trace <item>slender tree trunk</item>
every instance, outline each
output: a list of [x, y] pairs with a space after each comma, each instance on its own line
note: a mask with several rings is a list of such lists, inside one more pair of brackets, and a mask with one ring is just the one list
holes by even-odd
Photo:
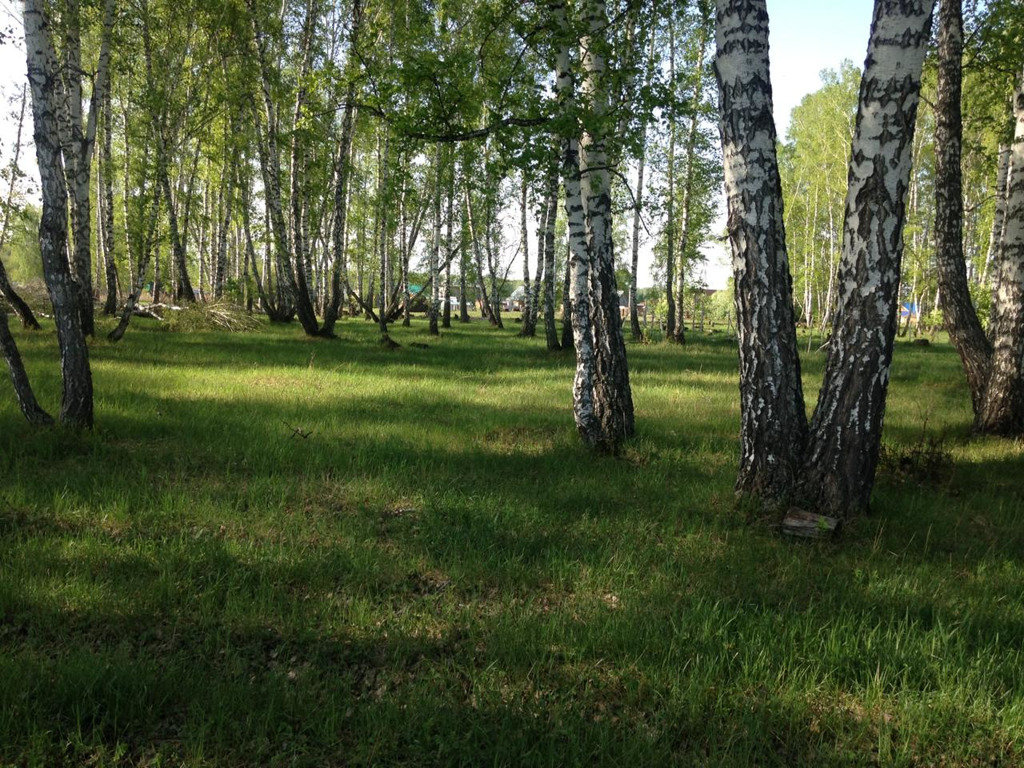
[[[665, 204], [666, 218], [665, 230], [666, 248], [665, 296], [666, 300], [666, 340], [675, 342], [677, 334], [677, 325], [681, 326], [683, 322], [682, 316], [677, 320], [677, 311], [675, 297], [675, 271], [676, 267], [675, 248], [676, 223], [675, 218], [675, 159], [676, 125], [673, 120], [669, 127], [669, 139], [667, 161], [666, 198]], [[675, 18], [673, 13], [669, 21], [670, 56], [669, 61], [669, 82], [675, 82]]]
[[[234, 176], [234, 169], [237, 164], [237, 159], [233, 158], [229, 162], [230, 169], [225, 169], [223, 177], [223, 183], [220, 196], [221, 216], [218, 234], [215, 261], [214, 284], [213, 288], [214, 298], [219, 299], [223, 297], [228, 265], [227, 251], [228, 237], [233, 210], [235, 181]], [[181, 262], [184, 269], [184, 257]]]
[[64, 147], [66, 172], [70, 193], [73, 240], [73, 263], [78, 286], [83, 332], [90, 337], [94, 332], [94, 308], [92, 283], [91, 236], [91, 170], [98, 119], [102, 110], [103, 96], [108, 78], [111, 42], [116, 11], [116, 0], [106, 0], [98, 62], [87, 121], [83, 126], [81, 77], [82, 73], [80, 39], [80, 9], [78, 0], [68, 0], [67, 34], [65, 42], [66, 76], [65, 95], [68, 100], [70, 125], [69, 142]]
[[939, 0], [938, 84], [935, 109], [936, 123], [935, 148], [935, 187], [936, 203], [935, 226], [936, 249], [935, 262], [942, 299], [942, 310], [946, 328], [960, 356], [967, 378], [975, 415], [980, 412], [991, 361], [991, 348], [970, 296], [963, 246], [963, 204], [961, 158], [962, 135], [961, 92], [961, 63], [963, 43], [962, 14], [962, 0]]
[[172, 194], [169, 171], [165, 163], [161, 181], [164, 197], [168, 202], [168, 216], [173, 259], [178, 275], [177, 283], [176, 300], [192, 303], [196, 301], [195, 293], [188, 275], [187, 266], [185, 241], [188, 233], [180, 230], [177, 212], [177, 207], [172, 201]]
[[[272, 322], [282, 322], [277, 305], [266, 289], [258, 267], [256, 263], [257, 259], [251, 231], [251, 220], [250, 181], [246, 178], [241, 184], [242, 206], [242, 224], [245, 243], [246, 262], [251, 264], [253, 278], [260, 301], [261, 308]], [[266, 274], [266, 264], [263, 270], [264, 277]]]
[[1006, 201], [1006, 190], [1011, 150], [1010, 145], [1000, 143], [997, 152], [997, 175], [995, 191], [995, 208], [985, 263], [981, 279], [981, 283], [986, 283], [997, 259], [998, 248], [1002, 240]]
[[708, 37], [708, 19], [702, 17], [698, 33], [698, 47], [694, 69], [696, 81], [693, 99], [693, 113], [691, 117], [686, 140], [686, 169], [683, 184], [682, 212], [678, 253], [678, 296], [680, 320], [676, 325], [675, 341], [680, 344], [685, 343], [684, 304], [686, 266], [690, 247], [693, 196], [696, 179], [697, 145], [699, 122], [699, 110], [703, 97], [705, 81], [704, 75]]
[[778, 171], [768, 63], [768, 19], [764, 0], [717, 0], [717, 52], [715, 67], [718, 83], [728, 216], [727, 228], [733, 257], [740, 371], [740, 465], [736, 488], [737, 495], [755, 497], [773, 505], [787, 498], [798, 472], [807, 431], [792, 303], [792, 290], [785, 239], [781, 183]]
[[100, 152], [100, 173], [105, 204], [103, 208], [100, 226], [102, 232], [104, 268], [106, 288], [106, 297], [103, 311], [103, 315], [112, 316], [116, 313], [117, 307], [118, 277], [115, 252], [115, 236], [113, 180], [112, 129], [111, 91], [109, 80], [104, 97], [106, 105], [102, 115], [103, 131], [103, 141]]
[[379, 275], [378, 322], [380, 333], [379, 343], [390, 348], [399, 346], [390, 338], [387, 322], [387, 306], [388, 248], [388, 215], [389, 207], [387, 202], [389, 178], [389, 163], [390, 135], [383, 141], [383, 149], [378, 135], [378, 179], [375, 224], [377, 239]]
[[[643, 224], [643, 200], [647, 150], [647, 126], [646, 122], [641, 126], [640, 147], [640, 154], [638, 161], [637, 185], [633, 211], [630, 279], [628, 299], [630, 318], [631, 337], [634, 342], [642, 341], [644, 337], [638, 314], [638, 272], [640, 241], [640, 228]], [[655, 35], [650, 35], [645, 81], [648, 88], [653, 77], [654, 69]]]
[[93, 423], [93, 398], [91, 372], [77, 289], [67, 257], [67, 216], [68, 194], [62, 161], [57, 102], [65, 98], [56, 57], [51, 41], [48, 21], [41, 0], [23, 0], [28, 77], [31, 88], [36, 154], [40, 176], [42, 199], [42, 213], [39, 235], [44, 274], [53, 309], [60, 351], [63, 386], [60, 413], [60, 423], [77, 428], [91, 428]]
[[556, 351], [561, 348], [555, 316], [555, 230], [559, 192], [558, 187], [558, 166], [553, 163], [548, 173], [546, 192], [543, 239], [543, 309], [545, 329], [546, 346], [549, 351]]
[[486, 288], [484, 274], [482, 248], [479, 241], [480, 235], [476, 227], [472, 197], [468, 181], [464, 181], [465, 210], [469, 229], [471, 246], [474, 255], [477, 277], [477, 288], [481, 311], [490, 324], [494, 326], [498, 324], [492, 311], [492, 306]]
[[903, 243], [902, 238], [922, 66], [931, 30], [933, 1], [876, 0], [851, 154], [837, 307], [822, 389], [814, 414], [798, 495], [813, 508], [842, 518], [867, 509], [877, 466], [892, 353], [898, 315], [898, 290]]
[[440, 306], [439, 257], [441, 243], [442, 221], [442, 182], [444, 161], [442, 147], [438, 144], [435, 157], [435, 179], [432, 202], [433, 219], [432, 224], [432, 235], [429, 254], [429, 277], [431, 281], [430, 300], [428, 311], [428, 334], [435, 336], [439, 335], [438, 317]]
[[[300, 289], [299, 281], [304, 282], [302, 261], [297, 250], [295, 261], [292, 257], [293, 244], [289, 236], [284, 209], [278, 143], [277, 113], [271, 86], [272, 76], [269, 69], [263, 36], [258, 24], [256, 11], [250, 7], [251, 20], [257, 56], [261, 74], [262, 114], [254, 110], [254, 122], [267, 209], [271, 221], [277, 261], [279, 306], [287, 309], [287, 315], [293, 306], [306, 335], [317, 335], [319, 327], [308, 292]], [[301, 113], [303, 104], [301, 94], [296, 100], [296, 114]]]
[[400, 277], [402, 300], [402, 327], [411, 327], [411, 311], [412, 297], [410, 289], [409, 271], [410, 253], [411, 249], [408, 236], [409, 230], [408, 214], [409, 190], [407, 185], [403, 185], [403, 191], [401, 199], [399, 216], [400, 224], [400, 265], [401, 273]]
[[[108, 334], [108, 338], [115, 342], [120, 340], [126, 331], [133, 313], [139, 302], [144, 286], [151, 252], [154, 246], [159, 219], [159, 212], [161, 195], [159, 186], [154, 185], [152, 201], [146, 231], [140, 244], [138, 255], [138, 262], [134, 285], [122, 310], [118, 325]], [[154, 287], [157, 281], [154, 275]]]
[[[532, 310], [531, 293], [531, 275], [529, 267], [529, 240], [528, 217], [528, 185], [525, 171], [521, 178], [520, 201], [520, 235], [523, 260], [523, 281], [524, 297], [521, 316], [521, 329], [519, 335], [523, 337], [535, 337], [535, 319], [531, 317]], [[542, 254], [538, 252], [538, 260], [542, 260]]]
[[[332, 338], [343, 301], [343, 293], [347, 280], [347, 240], [349, 185], [353, 160], [352, 155], [352, 141], [355, 124], [355, 86], [353, 78], [349, 84], [342, 122], [339, 149], [335, 166], [335, 184], [334, 191], [335, 213], [332, 225], [333, 262], [332, 266], [330, 299], [325, 311], [321, 335]], [[360, 0], [353, 0], [353, 24], [350, 36], [350, 52], [357, 43], [362, 16]]]
[[646, 125], [643, 131], [641, 142], [642, 148], [638, 163], [638, 169], [636, 195], [633, 214], [630, 280], [629, 289], [630, 326], [632, 340], [636, 342], [642, 341], [644, 337], [638, 314], [638, 274], [640, 235], [640, 228], [642, 224], [642, 210], [643, 190], [646, 160]]
[[994, 327], [992, 320], [998, 313], [999, 289], [999, 277], [1001, 262], [1001, 249], [1005, 233], [1005, 219], [1009, 179], [1009, 169], [1012, 149], [1010, 145], [999, 144], [998, 152], [995, 209], [986, 263], [986, 272], [991, 271], [991, 298], [987, 336], [991, 344], [993, 339]]
[[451, 263], [453, 256], [453, 232], [454, 210], [454, 168], [451, 167], [447, 190], [445, 247], [444, 282], [442, 316], [442, 328], [451, 329]]
[[572, 322], [572, 305], [571, 301], [572, 289], [572, 278], [571, 247], [567, 247], [563, 284], [562, 319], [560, 349], [575, 349], [575, 343]]
[[498, 329], [503, 329], [501, 291], [498, 280], [499, 258], [495, 251], [492, 240], [494, 219], [493, 203], [489, 200], [485, 206], [485, 217], [483, 234], [485, 255], [487, 263], [490, 288], [490, 297], [491, 301], [490, 312], [494, 324]]
[[22, 412], [29, 423], [34, 426], [53, 426], [54, 420], [37, 402], [15, 341], [9, 327], [5, 308], [0, 302], [0, 348], [8, 366], [12, 383]]
[[1015, 129], [1009, 166], [1003, 241], [999, 250], [998, 301], [992, 323], [993, 351], [990, 377], [988, 381], [981, 410], [976, 421], [977, 428], [984, 433], [1014, 436], [1024, 435], [1024, 74], [1013, 97]]
[[587, 445], [595, 447], [603, 442], [595, 404], [594, 383], [596, 375], [596, 363], [593, 341], [590, 278], [590, 252], [587, 246], [586, 217], [581, 188], [578, 145], [576, 139], [569, 139], [566, 144], [565, 157], [562, 176], [565, 189], [565, 202], [570, 244], [569, 268], [571, 276], [569, 288], [573, 341], [576, 352], [576, 369], [573, 381], [573, 410], [577, 430]]
[[[12, 161], [9, 187], [0, 234], [0, 252], [7, 245], [17, 180], [22, 142], [22, 133], [28, 95], [28, 88], [23, 85], [21, 104], [14, 152]], [[32, 310], [12, 286], [2, 260], [0, 260], [0, 299], [6, 299], [19, 317], [23, 327], [38, 330], [40, 326]]]
[[459, 247], [460, 251], [459, 284], [460, 295], [459, 300], [460, 311], [459, 316], [459, 322], [465, 324], [470, 322], [467, 291], [467, 272], [470, 261], [468, 254], [466, 239], [468, 228], [466, 208], [464, 203], [461, 207], [460, 228], [459, 234], [460, 238]]

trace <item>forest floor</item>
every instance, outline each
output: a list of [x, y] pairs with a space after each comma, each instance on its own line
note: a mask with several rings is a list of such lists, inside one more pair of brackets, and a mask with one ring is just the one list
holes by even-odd
[[[249, 333], [172, 333], [137, 318], [120, 345], [105, 341], [103, 324], [92, 346], [97, 428], [86, 434], [28, 428], [6, 383], [0, 390], [0, 765], [283, 766], [668, 766], [1008, 766], [1024, 764], [1024, 446], [969, 436], [969, 401], [956, 354], [947, 344], [897, 345], [881, 465], [871, 515], [848, 526], [836, 542], [786, 540], [734, 508], [732, 488], [737, 463], [738, 401], [735, 344], [723, 335], [691, 334], [687, 346], [629, 345], [638, 434], [619, 458], [593, 457], [574, 435], [570, 398], [573, 357], [478, 322], [430, 338], [421, 319], [392, 333], [401, 349], [381, 349], [372, 324], [345, 320], [338, 340], [305, 339], [296, 325]], [[55, 336], [15, 332], [42, 404], [56, 412], [59, 390]], [[809, 408], [818, 390], [824, 353], [811, 351], [803, 360]]]

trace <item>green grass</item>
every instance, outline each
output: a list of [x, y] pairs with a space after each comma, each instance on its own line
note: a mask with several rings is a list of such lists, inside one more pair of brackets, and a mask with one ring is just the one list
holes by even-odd
[[[400, 765], [831, 766], [1018, 765], [1024, 763], [1024, 449], [1007, 441], [969, 440], [970, 407], [956, 356], [947, 344], [897, 347], [886, 430], [887, 458], [880, 472], [872, 515], [851, 525], [839, 543], [794, 543], [748, 523], [732, 505], [738, 422], [735, 347], [721, 335], [691, 335], [688, 346], [629, 346], [639, 434], [620, 458], [592, 457], [575, 438], [570, 409], [571, 357], [476, 323], [431, 340], [421, 321], [393, 333], [402, 349], [380, 350], [371, 325], [348, 320], [336, 342], [304, 339], [295, 325], [239, 335], [165, 333], [138, 320], [120, 345], [92, 342], [97, 427], [90, 435], [28, 429], [6, 387], [0, 403], [0, 764], [113, 766]], [[40, 400], [54, 411], [59, 394], [55, 339], [47, 332], [17, 335]], [[804, 360], [809, 401], [817, 394], [823, 357], [813, 352]], [[951, 462], [921, 462], [938, 451]]]

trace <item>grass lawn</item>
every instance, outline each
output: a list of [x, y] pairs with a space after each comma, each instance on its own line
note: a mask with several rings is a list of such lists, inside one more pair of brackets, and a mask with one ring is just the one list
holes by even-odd
[[[0, 391], [0, 765], [284, 766], [481, 765], [748, 766], [1014, 766], [1024, 761], [1024, 447], [1006, 441], [969, 439], [969, 401], [955, 352], [946, 344], [897, 347], [886, 427], [886, 451], [871, 516], [856, 522], [834, 544], [785, 541], [734, 511], [732, 491], [738, 448], [736, 347], [721, 335], [693, 335], [685, 348], [657, 344], [628, 347], [639, 433], [619, 459], [594, 457], [575, 438], [570, 401], [572, 358], [477, 322], [430, 339], [421, 320], [393, 332], [402, 349], [382, 350], [372, 324], [346, 320], [337, 341], [305, 339], [296, 325], [243, 334], [169, 333], [137, 319], [120, 345], [107, 343], [102, 323], [91, 350], [96, 396], [95, 432], [33, 431], [24, 423], [7, 382]], [[55, 336], [15, 332], [41, 402], [53, 412], [59, 397]], [[804, 360], [808, 401], [816, 397], [824, 354], [812, 352]]]

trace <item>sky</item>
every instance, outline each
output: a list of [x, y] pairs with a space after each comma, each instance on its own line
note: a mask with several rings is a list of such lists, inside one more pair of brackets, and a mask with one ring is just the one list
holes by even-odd
[[[873, 5], [872, 0], [768, 0], [770, 57], [776, 127], [780, 138], [784, 138], [791, 111], [805, 95], [820, 87], [819, 73], [826, 68], [837, 68], [845, 58], [862, 67], [865, 56]], [[8, 157], [16, 126], [5, 97], [18, 92], [24, 79], [25, 66], [23, 48], [9, 42], [0, 46], [0, 118], [0, 139], [3, 143], [3, 158]], [[724, 288], [731, 271], [725, 243], [713, 243], [704, 248], [708, 256], [704, 280], [711, 288]], [[0, 0], [0, 27], [14, 26], [19, 20], [12, 12], [13, 0]], [[648, 248], [641, 258], [639, 284], [646, 287], [653, 284], [650, 271], [651, 257]], [[513, 267], [510, 275], [521, 275], [521, 268]], [[724, 226], [724, 220], [716, 228], [719, 232]]]

